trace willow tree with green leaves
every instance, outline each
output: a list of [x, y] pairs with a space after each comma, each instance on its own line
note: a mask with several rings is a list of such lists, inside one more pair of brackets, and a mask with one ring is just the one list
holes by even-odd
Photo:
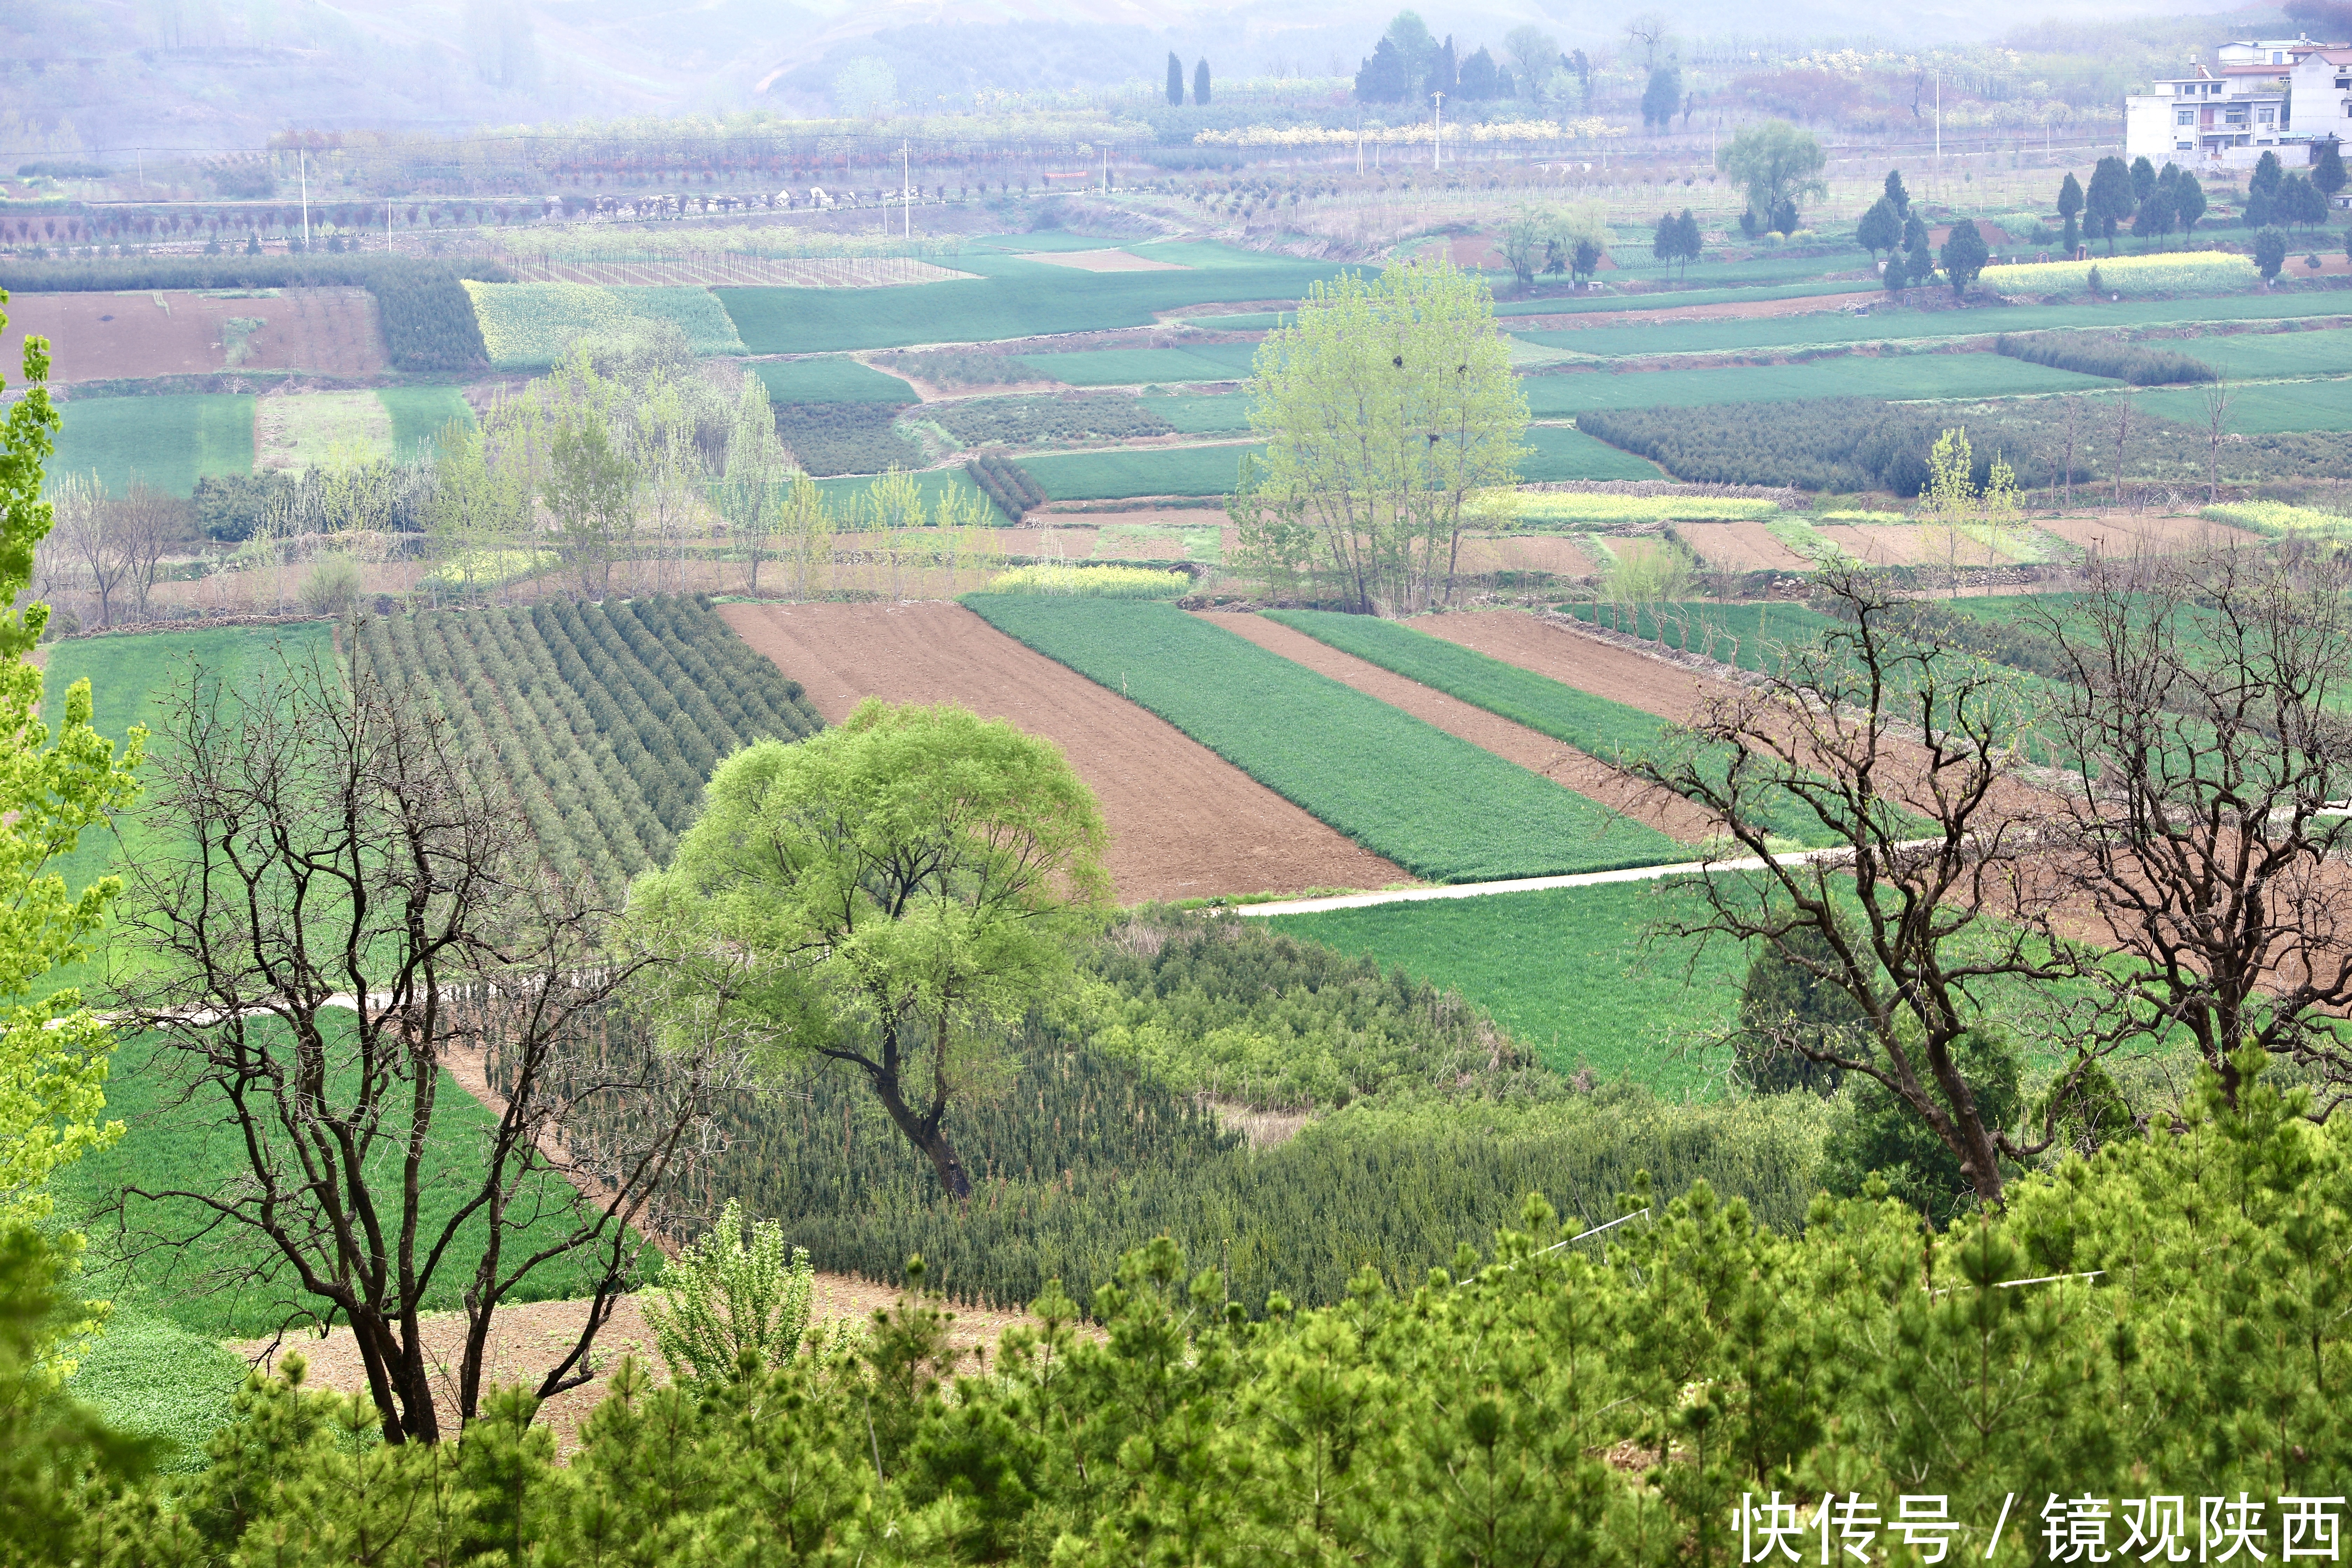
[[1474, 500], [1484, 492], [1515, 483], [1529, 413], [1494, 319], [1492, 296], [1480, 279], [1444, 264], [1391, 266], [1372, 279], [1353, 272], [1312, 288], [1292, 325], [1268, 334], [1258, 351], [1249, 388], [1252, 426], [1267, 443], [1264, 459], [1245, 458], [1231, 508], [1240, 526], [1240, 561], [1272, 583], [1311, 576], [1360, 612], [1409, 613], [1451, 596]]
[[972, 1184], [947, 1123], [953, 1108], [1010, 1082], [1012, 1028], [1068, 975], [1072, 935], [1099, 919], [1109, 894], [1104, 825], [1092, 794], [1054, 744], [952, 705], [896, 707], [869, 699], [841, 725], [800, 742], [758, 742], [720, 764], [669, 868], [643, 876], [630, 888], [625, 947], [646, 963], [666, 1040], [746, 1048], [772, 1072], [809, 1066], [844, 1068], [862, 1076], [898, 1130], [930, 1162], [947, 1193], [966, 1199]]

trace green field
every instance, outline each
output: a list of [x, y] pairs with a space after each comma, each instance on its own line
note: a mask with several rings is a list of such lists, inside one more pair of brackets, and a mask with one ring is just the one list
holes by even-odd
[[1769, 318], [1687, 321], [1622, 327], [1600, 326], [1528, 331], [1514, 334], [1531, 343], [1603, 357], [1821, 346], [2062, 330], [2116, 329], [2216, 322], [2256, 321], [2346, 314], [2352, 299], [2322, 295], [2254, 296], [2099, 304], [2084, 301], [2059, 305], [1997, 306], [1958, 310], [1923, 310], [1878, 305], [1865, 317], [1835, 310]]
[[[1018, 460], [1055, 500], [1113, 500], [1160, 495], [1195, 497], [1230, 493], [1243, 452], [1263, 455], [1262, 444], [1210, 446], [1117, 449], [1024, 458]], [[1527, 430], [1528, 456], [1521, 461], [1519, 478], [1526, 482], [1551, 482], [1574, 479], [1656, 479], [1660, 472], [1654, 465], [1566, 426], [1537, 426]], [[1238, 397], [1151, 400], [1156, 410], [1164, 403], [1240, 403]], [[1186, 411], [1189, 417], [1206, 422], [1206, 411]]]
[[1659, 468], [1646, 459], [1607, 444], [1591, 436], [1566, 426], [1530, 426], [1524, 439], [1530, 453], [1519, 462], [1519, 479], [1524, 482], [1553, 482], [1580, 479], [1654, 480], [1662, 477]]
[[1145, 408], [1169, 422], [1181, 433], [1207, 435], [1246, 434], [1250, 429], [1248, 396], [1238, 393], [1220, 395], [1146, 395], [1140, 400]]
[[[922, 470], [914, 474], [924, 505], [935, 511], [941, 499], [950, 493], [968, 500], [977, 500], [987, 506], [986, 521], [1008, 524], [1014, 521], [1003, 517], [961, 467]], [[819, 479], [815, 482], [833, 508], [836, 528], [852, 531], [859, 526], [861, 501], [877, 481], [873, 476], [850, 475]]]
[[1748, 955], [1730, 942], [1700, 944], [1666, 938], [1645, 947], [1644, 929], [1669, 915], [1697, 910], [1686, 878], [1402, 903], [1314, 914], [1267, 917], [1278, 929], [1396, 967], [1461, 993], [1560, 1071], [1590, 1067], [1605, 1080], [1625, 1075], [1671, 1094], [1705, 1094], [1720, 1089], [1726, 1056], [1676, 1051], [1736, 1020]]
[[2147, 346], [2159, 350], [2178, 350], [2212, 365], [2225, 376], [2236, 380], [2342, 374], [2352, 371], [2352, 327], [2234, 333], [2186, 340], [2152, 340]]
[[756, 362], [751, 367], [767, 389], [772, 403], [869, 402], [909, 405], [919, 400], [906, 381], [844, 355], [796, 360]]
[[1226, 494], [1233, 489], [1243, 453], [1262, 453], [1262, 446], [1231, 445], [1107, 450], [1024, 458], [1018, 461], [1055, 500], [1113, 500], [1149, 496], [1207, 496]]
[[1046, 379], [1078, 386], [1135, 385], [1243, 379], [1250, 375], [1257, 345], [1249, 343], [1211, 343], [1191, 348], [1116, 349], [1019, 356], [1019, 362]]
[[381, 388], [376, 394], [391, 416], [393, 446], [396, 458], [408, 460], [452, 422], [470, 426], [476, 423], [473, 412], [457, 387], [421, 385]]
[[1567, 614], [1680, 650], [1697, 653], [1755, 672], [1773, 668], [1780, 647], [1810, 640], [1835, 624], [1827, 617], [1799, 605], [1778, 603], [1725, 605], [1694, 602], [1634, 609], [1589, 603], [1560, 605]]
[[[1265, 616], [1339, 649], [1557, 740], [1620, 768], [1645, 755], [1671, 758], [1676, 750], [1668, 721], [1643, 710], [1591, 694], [1552, 679], [1391, 620], [1327, 612], [1275, 610]], [[1759, 813], [1763, 826], [1807, 847], [1831, 844], [1817, 816], [1789, 801]]]
[[[89, 679], [92, 690], [94, 728], [119, 746], [133, 724], [159, 732], [170, 692], [198, 666], [232, 690], [245, 686], [280, 649], [288, 658], [303, 659], [331, 647], [331, 626], [322, 622], [278, 627], [164, 631], [79, 638], [50, 645], [45, 668], [47, 700], [56, 701], [75, 680]], [[69, 888], [82, 888], [116, 867], [119, 856], [138, 851], [144, 831], [135, 817], [120, 818], [121, 837], [101, 828], [84, 833], [78, 849], [54, 866]], [[68, 985], [90, 985], [109, 962], [102, 939], [98, 954], [86, 963], [60, 968], [44, 978], [43, 992]]]
[[644, 321], [669, 322], [679, 328], [693, 353], [700, 356], [740, 354], [747, 352], [728, 314], [708, 289], [698, 287], [653, 287], [616, 286], [608, 289], [629, 313]]
[[653, 322], [677, 326], [697, 355], [738, 354], [746, 352], [730, 319], [709, 290], [700, 288], [607, 287], [571, 283], [484, 283], [468, 280], [466, 285], [494, 366], [524, 369], [551, 365], [581, 336], [615, 336], [641, 331]]
[[964, 602], [1007, 634], [1152, 710], [1298, 805], [1418, 876], [1439, 881], [1474, 881], [1671, 862], [1688, 853], [1669, 838], [1366, 695], [1166, 605], [981, 595]]
[[1843, 355], [1803, 363], [1642, 372], [1565, 372], [1521, 378], [1532, 414], [1538, 417], [1556, 417], [1597, 408], [1639, 408], [1852, 397], [1892, 399], [1961, 399], [2099, 390], [2115, 383], [1988, 353], [1879, 356]]
[[[2352, 378], [2242, 384], [2231, 388], [2230, 430], [2239, 434], [2268, 434], [2324, 431], [2352, 431]], [[2151, 390], [2136, 395], [2135, 403], [2144, 413], [2197, 427], [2205, 423], [2207, 413], [2202, 392], [2193, 388]]]
[[180, 498], [190, 496], [199, 477], [249, 475], [254, 469], [256, 399], [249, 395], [193, 394], [66, 401], [58, 405], [63, 422], [47, 473], [52, 480], [69, 473], [96, 472], [110, 491], [121, 492], [135, 476], [153, 489]]
[[1275, 258], [1213, 247], [1134, 247], [1136, 253], [1177, 261], [1188, 270], [1097, 273], [985, 252], [966, 252], [953, 265], [980, 277], [880, 289], [729, 288], [716, 291], [751, 353], [793, 353], [994, 341], [1056, 333], [1151, 325], [1159, 313], [1200, 304], [1298, 299], [1314, 280], [1337, 276], [1339, 266]]

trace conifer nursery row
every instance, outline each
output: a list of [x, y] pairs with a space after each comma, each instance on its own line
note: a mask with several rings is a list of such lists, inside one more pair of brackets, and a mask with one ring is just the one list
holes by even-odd
[[702, 600], [658, 598], [581, 605], [557, 600], [524, 609], [436, 612], [369, 621], [361, 635], [362, 656], [433, 690], [476, 755], [497, 761], [550, 860], [566, 875], [616, 882], [667, 859], [676, 835], [689, 822], [717, 761], [757, 738], [804, 738], [823, 724], [797, 685], [748, 648]]

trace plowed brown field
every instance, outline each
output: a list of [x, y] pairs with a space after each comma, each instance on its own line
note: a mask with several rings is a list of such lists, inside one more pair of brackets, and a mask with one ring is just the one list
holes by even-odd
[[1140, 707], [1008, 638], [958, 605], [933, 603], [904, 605], [730, 605], [720, 613], [740, 636], [804, 687], [828, 721], [837, 721], [867, 695], [901, 702], [956, 701], [1057, 742], [1098, 797], [1111, 837], [1108, 864], [1120, 900], [1135, 901], [1337, 887], [1372, 889], [1412, 881], [1402, 868], [1347, 839]]
[[[371, 375], [386, 368], [373, 300], [362, 288], [288, 289], [262, 296], [219, 296], [182, 291], [105, 293], [17, 293], [6, 305], [7, 327], [0, 336], [0, 364], [17, 365], [26, 334], [46, 335], [52, 345], [54, 382], [215, 374], [226, 371], [302, 371], [340, 375]], [[231, 323], [261, 322], [254, 329]]]
[[[1292, 628], [1254, 615], [1216, 614], [1203, 616], [1275, 653], [1329, 677], [1680, 840], [1696, 843], [1716, 832], [1716, 819], [1688, 801], [1647, 788], [1617, 769], [1543, 733], [1511, 721], [1327, 645]], [[1433, 619], [1460, 620], [1473, 617], [1449, 616]]]
[[1708, 567], [1736, 571], [1767, 570], [1801, 572], [1810, 570], [1812, 563], [1774, 537], [1764, 523], [1756, 521], [1676, 524], [1676, 531]]
[[2148, 554], [2168, 554], [2208, 548], [2259, 542], [2259, 536], [2242, 529], [2192, 516], [2137, 516], [2119, 513], [2037, 520], [2036, 526], [2071, 544], [2113, 558]]
[[1417, 616], [1405, 624], [1591, 693], [1674, 721], [1688, 718], [1706, 696], [1728, 693], [1727, 686], [1663, 661], [1553, 626], [1517, 610]]

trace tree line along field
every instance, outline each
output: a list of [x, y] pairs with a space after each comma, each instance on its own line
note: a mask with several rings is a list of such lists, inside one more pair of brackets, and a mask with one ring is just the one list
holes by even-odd
[[1488, 880], [1674, 862], [1688, 853], [1670, 838], [1381, 702], [1169, 605], [1052, 596], [973, 595], [964, 602], [1001, 631], [1146, 708], [1340, 832], [1418, 875], [1438, 881]]
[[495, 760], [551, 865], [617, 895], [619, 883], [648, 866], [662, 864], [700, 804], [702, 785], [719, 759], [759, 738], [799, 739], [822, 727], [799, 689], [746, 647], [704, 602], [652, 599], [579, 606], [560, 599], [522, 610], [446, 611], [367, 621], [360, 647], [376, 668], [434, 693], [475, 756]]

